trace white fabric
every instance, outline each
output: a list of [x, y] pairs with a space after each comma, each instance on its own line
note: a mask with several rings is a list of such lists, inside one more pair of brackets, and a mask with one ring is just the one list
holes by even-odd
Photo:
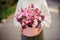
[[51, 18], [49, 10], [47, 4], [46, 0], [19, 0], [17, 4], [17, 5], [14, 17], [14, 23], [16, 27], [21, 27], [21, 24], [17, 22], [15, 17], [18, 13], [18, 9], [22, 7], [23, 8], [27, 7], [29, 4], [34, 4], [35, 7], [40, 9], [43, 13], [45, 17], [45, 19], [42, 23], [43, 27], [49, 27], [51, 23]]

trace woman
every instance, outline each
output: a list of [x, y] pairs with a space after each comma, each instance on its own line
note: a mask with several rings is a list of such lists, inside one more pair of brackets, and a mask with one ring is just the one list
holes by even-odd
[[[28, 36], [21, 35], [21, 40], [44, 40], [43, 35], [43, 29], [45, 29], [45, 28], [50, 26], [51, 20], [50, 13], [48, 9], [48, 7], [46, 1], [47, 0], [18, 0], [17, 7], [15, 13], [14, 17], [15, 16], [19, 13], [18, 12], [19, 8], [21, 8], [25, 9], [28, 5], [33, 4], [35, 7], [36, 8], [40, 9], [44, 15], [45, 17], [44, 21], [42, 23], [42, 29], [39, 35], [31, 37], [26, 37]], [[14, 18], [14, 22], [17, 27], [20, 26], [21, 29], [21, 24], [18, 23], [15, 17]]]

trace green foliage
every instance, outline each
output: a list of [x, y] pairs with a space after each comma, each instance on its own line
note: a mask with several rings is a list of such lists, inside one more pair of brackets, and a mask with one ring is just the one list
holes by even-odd
[[59, 14], [60, 12], [60, 6], [58, 8], [59, 10]]
[[60, 10], [60, 5], [59, 7], [59, 12]]
[[15, 6], [12, 7], [7, 9], [3, 11], [0, 15], [0, 17], [5, 18], [6, 18], [12, 14], [13, 14], [15, 10]]
[[18, 0], [0, 0], [0, 22], [1, 20], [6, 18], [12, 14], [13, 14], [13, 13], [15, 10], [16, 5], [17, 1]]
[[5, 18], [6, 18], [11, 15], [14, 14], [14, 13], [16, 6], [15, 4], [14, 6], [8, 9], [7, 10], [5, 13]]

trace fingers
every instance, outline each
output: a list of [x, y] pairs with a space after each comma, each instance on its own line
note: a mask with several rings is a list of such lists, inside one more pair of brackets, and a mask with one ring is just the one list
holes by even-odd
[[22, 34], [23, 30], [21, 27], [19, 32], [21, 32]]

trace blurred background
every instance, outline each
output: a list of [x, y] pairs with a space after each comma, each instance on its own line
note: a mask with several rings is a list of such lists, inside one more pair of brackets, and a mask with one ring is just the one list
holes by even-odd
[[[19, 32], [19, 27], [15, 27], [14, 23], [13, 22], [13, 17], [16, 7], [18, 0], [0, 0], [0, 40], [21, 40], [21, 36]], [[47, 0], [47, 1], [49, 8], [51, 16], [51, 18], [52, 22], [50, 27], [46, 29], [44, 29], [44, 40], [60, 40], [60, 0]]]

